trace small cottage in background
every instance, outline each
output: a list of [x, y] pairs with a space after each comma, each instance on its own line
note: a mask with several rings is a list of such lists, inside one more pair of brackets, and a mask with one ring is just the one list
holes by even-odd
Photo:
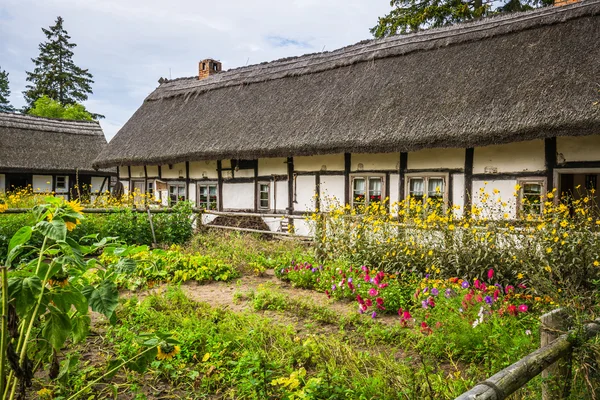
[[69, 199], [85, 194], [90, 195], [110, 189], [110, 177], [116, 175], [116, 169], [95, 170], [91, 163], [107, 143], [99, 122], [61, 120], [11, 113], [0, 113], [0, 193], [16, 190], [30, 186], [35, 193], [54, 193], [59, 196]]
[[[544, 193], [556, 187], [560, 192], [574, 192], [577, 187], [596, 188], [600, 171], [600, 107], [594, 106], [600, 96], [600, 0], [588, 1], [505, 15], [414, 34], [361, 42], [335, 51], [312, 54], [224, 71], [218, 60], [201, 60], [197, 77], [163, 80], [96, 159], [96, 167], [118, 167], [120, 179], [128, 189], [167, 194], [172, 204], [185, 198], [206, 209], [302, 214], [324, 207], [323, 199], [330, 195], [351, 206], [389, 198], [391, 202], [412, 198], [438, 197], [447, 208], [454, 207], [459, 215], [479, 202], [480, 188], [497, 189], [495, 194], [509, 200], [517, 189], [517, 200], [508, 205], [508, 218], [523, 212], [523, 198], [529, 201], [528, 213], [542, 213]], [[302, 221], [298, 222], [297, 233], [306, 232]], [[266, 221], [276, 230], [276, 220]]]

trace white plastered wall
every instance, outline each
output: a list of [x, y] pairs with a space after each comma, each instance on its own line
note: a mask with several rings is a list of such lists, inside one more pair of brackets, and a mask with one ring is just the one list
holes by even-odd
[[590, 135], [592, 136], [574, 137], [557, 137], [557, 152], [558, 154], [557, 161], [559, 165], [565, 162], [592, 161], [600, 161], [600, 135]]
[[389, 190], [389, 199], [390, 209], [393, 210], [392, 208], [394, 204], [399, 202], [399, 174], [390, 174], [389, 185], [390, 185]]
[[296, 202], [294, 205], [294, 211], [315, 211], [315, 197], [316, 181], [315, 176], [308, 175], [306, 176], [301, 175], [296, 177], [295, 188], [295, 198]]
[[150, 166], [146, 166], [147, 176], [150, 178], [155, 178], [159, 177], [159, 175], [158, 166], [154, 165], [148, 165]]
[[121, 166], [119, 169], [119, 179], [128, 179], [129, 177], [128, 171], [128, 167], [126, 166]]
[[474, 148], [473, 174], [491, 173], [489, 174], [498, 173], [523, 172], [532, 171], [541, 171], [545, 169], [545, 149], [543, 140], [528, 141]]
[[35, 193], [48, 193], [52, 192], [52, 185], [53, 175], [33, 175], [32, 180], [32, 188]]
[[90, 187], [91, 192], [96, 192], [100, 191], [101, 187], [104, 191], [108, 190], [108, 184], [111, 178], [107, 178], [107, 179], [103, 189], [102, 186], [103, 182], [104, 184], [105, 177], [98, 177], [95, 176], [91, 177], [91, 189]]
[[369, 154], [363, 153], [351, 154], [351, 171], [372, 170], [399, 170], [399, 163], [400, 153], [373, 153]]
[[[345, 167], [344, 154], [335, 154], [331, 155], [326, 155], [308, 156], [294, 157], [294, 170], [304, 172], [319, 171], [323, 170], [332, 171], [344, 171]], [[322, 169], [324, 165], [326, 169]]]
[[287, 175], [287, 167], [286, 158], [263, 158], [258, 160], [258, 176], [281, 175]]
[[121, 180], [121, 182], [123, 185], [123, 190], [125, 195], [128, 195], [129, 193], [129, 181], [125, 180]]
[[223, 185], [223, 197], [222, 202], [224, 210], [225, 209], [241, 210], [254, 209], [254, 183], [225, 183]]
[[454, 210], [454, 216], [458, 218], [462, 217], [464, 210], [464, 203], [465, 183], [464, 174], [452, 174], [452, 202], [453, 206], [457, 206], [461, 208]]
[[0, 192], [5, 192], [6, 188], [6, 181], [5, 176], [4, 174], [0, 174]]
[[174, 179], [185, 178], [186, 170], [185, 163], [178, 163], [176, 164], [172, 164], [172, 168], [169, 168], [169, 165], [162, 165], [161, 170], [162, 178], [170, 179]]
[[343, 206], [344, 201], [345, 183], [344, 175], [322, 175], [320, 178], [320, 184], [321, 210], [328, 210], [332, 207], [336, 207]]
[[196, 188], [196, 184], [194, 183], [190, 183], [189, 186], [188, 191], [189, 189], [189, 196], [188, 200], [193, 203], [194, 206], [196, 206], [197, 193]]
[[[478, 180], [474, 180], [472, 184], [472, 191], [473, 205], [479, 207], [483, 208], [482, 216], [495, 219], [499, 219], [507, 217], [510, 219], [516, 218], [517, 211], [516, 208], [515, 186], [517, 185], [517, 179], [508, 179], [506, 180], [490, 180], [486, 181]], [[489, 197], [485, 205], [482, 201], [482, 188], [484, 193], [488, 193]], [[499, 193], [494, 193], [495, 189]], [[502, 206], [503, 202], [507, 206]]]
[[144, 166], [131, 166], [131, 178], [135, 179], [144, 178], [145, 178]]
[[454, 148], [448, 149], [439, 149], [426, 149], [414, 152], [408, 153], [407, 160], [407, 168], [410, 170], [446, 169], [460, 169], [464, 168], [465, 162], [465, 149]]
[[209, 160], [203, 161], [190, 162], [189, 167], [190, 179], [200, 179], [204, 178], [211, 179], [218, 179], [217, 166], [217, 161], [213, 160]]
[[288, 206], [288, 181], [278, 181], [272, 183], [274, 190], [272, 188], [273, 198], [274, 202], [272, 203], [274, 211], [285, 211]]

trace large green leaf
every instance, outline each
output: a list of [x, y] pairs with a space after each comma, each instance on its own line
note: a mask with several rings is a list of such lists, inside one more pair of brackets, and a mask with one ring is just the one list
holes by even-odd
[[68, 290], [53, 290], [51, 299], [57, 307], [63, 311], [67, 312], [71, 310], [71, 306], [74, 306], [77, 311], [82, 315], [87, 314], [88, 310], [88, 302], [86, 298], [83, 294], [76, 290], [66, 289]]
[[67, 313], [61, 311], [57, 308], [51, 305], [49, 305], [49, 314], [46, 314], [44, 323], [42, 329], [42, 335], [52, 346], [57, 351], [61, 349], [71, 332], [72, 328], [71, 321]]
[[36, 224], [35, 228], [42, 234], [50, 239], [57, 241], [63, 241], [66, 239], [67, 229], [65, 224], [62, 220], [58, 219], [54, 219], [50, 222], [46, 221], [41, 221]]
[[28, 242], [31, 237], [32, 231], [32, 227], [26, 226], [21, 228], [14, 234], [9, 243], [7, 259], [6, 262], [9, 266], [19, 253], [23, 245]]
[[29, 309], [33, 307], [37, 300], [42, 289], [42, 282], [39, 277], [35, 276], [23, 277], [16, 277], [10, 278], [8, 283], [9, 293], [9, 299], [14, 299], [15, 307], [18, 315], [22, 317], [26, 314]]
[[135, 272], [136, 268], [137, 265], [135, 260], [128, 258], [121, 258], [114, 266], [115, 272], [119, 273], [130, 274], [134, 272]]
[[83, 288], [82, 293], [87, 298], [89, 306], [91, 307], [93, 311], [102, 313], [109, 318], [111, 317], [118, 304], [118, 291], [116, 285], [111, 281], [105, 280], [96, 287], [90, 285]]
[[72, 320], [72, 325], [73, 339], [75, 343], [82, 341], [88, 336], [91, 320], [91, 318], [87, 315], [80, 315]]

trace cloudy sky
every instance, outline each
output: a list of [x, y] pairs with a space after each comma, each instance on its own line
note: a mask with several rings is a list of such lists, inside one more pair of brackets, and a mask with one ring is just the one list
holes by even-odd
[[65, 28], [76, 44], [74, 60], [80, 67], [88, 69], [94, 76], [93, 94], [85, 104], [89, 110], [107, 116], [100, 122], [109, 141], [156, 86], [160, 77], [179, 77], [196, 75], [198, 61], [204, 58], [215, 58], [222, 62], [225, 69], [291, 56], [339, 48], [371, 37], [369, 30], [390, 8], [389, 0], [230, 0], [222, 1], [174, 0], [0, 0], [0, 68], [9, 72], [12, 104], [17, 107], [24, 105], [22, 94], [26, 84], [26, 72], [34, 69], [31, 60], [39, 54], [38, 44], [46, 39], [40, 27], [49, 27], [60, 14], [65, 21]]

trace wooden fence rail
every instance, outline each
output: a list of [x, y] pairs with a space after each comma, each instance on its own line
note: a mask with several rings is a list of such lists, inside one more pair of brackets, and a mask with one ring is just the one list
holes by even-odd
[[[573, 332], [560, 335], [551, 342], [494, 375], [458, 397], [454, 400], [503, 400], [526, 384], [532, 379], [549, 367], [555, 365], [558, 361], [570, 356], [573, 350], [573, 344], [569, 337]], [[600, 334], [600, 318], [585, 325], [584, 330], [586, 340]], [[556, 396], [549, 394], [549, 390], [544, 390], [544, 398], [563, 398], [560, 394]], [[556, 311], [542, 316], [542, 322], [549, 320]], [[542, 327], [542, 344], [544, 344], [544, 327]], [[566, 379], [566, 377], [555, 377], [561, 379]]]

